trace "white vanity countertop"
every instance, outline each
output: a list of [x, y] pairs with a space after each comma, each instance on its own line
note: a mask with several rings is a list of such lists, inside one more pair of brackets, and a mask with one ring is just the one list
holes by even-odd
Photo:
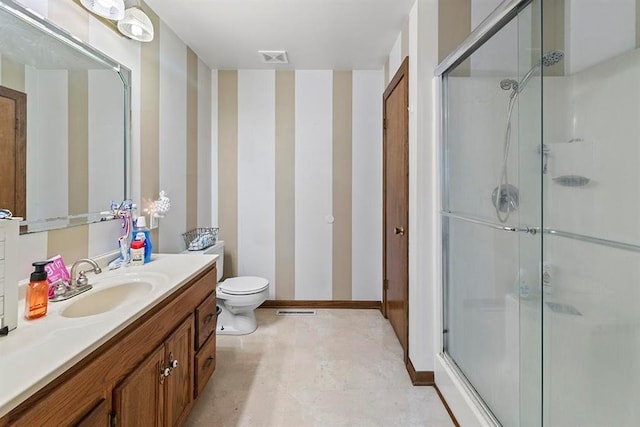
[[[87, 275], [94, 289], [65, 301], [49, 303], [47, 316], [31, 321], [24, 319], [24, 300], [19, 301], [19, 319], [17, 328], [4, 337], [0, 337], [0, 417], [5, 415], [29, 397], [128, 326], [164, 299], [214, 263], [218, 255], [173, 255], [153, 254], [151, 262], [142, 266], [121, 268], [113, 271], [104, 270], [100, 275]], [[154, 280], [154, 286], [143, 298], [127, 303], [103, 313], [85, 317], [67, 318], [60, 315], [64, 309], [82, 297], [114, 285], [128, 278], [134, 279], [145, 276]]]

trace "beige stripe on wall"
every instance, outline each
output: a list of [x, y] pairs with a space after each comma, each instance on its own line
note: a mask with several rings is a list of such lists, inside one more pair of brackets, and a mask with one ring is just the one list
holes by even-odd
[[[540, 4], [537, 2], [532, 3], [532, 15], [534, 20], [533, 27], [532, 46], [520, 46], [520, 48], [529, 48], [532, 53], [532, 63], [538, 63], [541, 50], [539, 45], [540, 41], [540, 26], [543, 25], [542, 44], [542, 51], [546, 52], [554, 50], [564, 51], [565, 22], [564, 21], [565, 0], [545, 0], [543, 11], [542, 23], [540, 20]], [[549, 67], [544, 67], [544, 76], [560, 76], [564, 75], [565, 60], [560, 62]]]
[[[145, 77], [140, 79], [141, 98], [140, 121], [140, 193], [143, 200], [156, 200], [159, 193], [159, 121], [160, 63], [159, 59], [160, 51], [160, 22], [158, 16], [149, 8], [143, 4], [143, 9], [151, 20], [155, 29], [155, 36], [153, 41], [141, 44], [141, 75]], [[152, 241], [156, 247], [160, 247], [158, 229], [153, 229], [152, 234]]]
[[68, 262], [73, 262], [77, 260], [88, 256], [89, 225], [82, 225], [58, 230], [53, 230], [48, 232], [47, 241], [47, 258], [60, 254]]
[[[438, 11], [438, 62], [440, 62], [453, 51], [457, 48], [460, 43], [471, 33], [471, 0], [446, 0], [448, 1], [439, 2]], [[470, 64], [468, 60], [461, 64], [454, 70], [453, 75], [465, 76], [469, 75]]]
[[25, 92], [25, 68], [23, 64], [17, 63], [5, 56], [2, 56], [2, 72], [1, 81], [3, 86], [22, 92]]
[[68, 160], [69, 164], [68, 173], [68, 187], [69, 194], [68, 204], [69, 214], [74, 215], [88, 212], [88, 178], [89, 174], [88, 161], [88, 74], [88, 70], [77, 70], [68, 72], [68, 91], [69, 95], [68, 116]]
[[56, 23], [56, 24], [80, 39], [85, 41], [89, 41], [89, 31], [90, 13], [83, 7], [79, 4], [68, 0], [48, 0], [48, 19]]
[[187, 152], [186, 209], [186, 229], [190, 230], [197, 227], [198, 200], [197, 199], [198, 191], [197, 187], [198, 183], [198, 163], [197, 159], [198, 151], [198, 122], [197, 118], [198, 114], [198, 58], [194, 51], [187, 47]]
[[276, 299], [287, 300], [295, 300], [295, 71], [276, 71], [276, 154], [275, 177], [276, 198], [275, 202], [276, 240]]
[[224, 277], [237, 277], [238, 214], [238, 71], [218, 71], [218, 165], [219, 181], [218, 196], [219, 206], [219, 238], [225, 242]]
[[333, 281], [332, 296], [333, 300], [352, 300], [352, 287], [351, 283], [352, 275], [352, 71], [335, 71], [333, 75], [333, 198], [333, 214], [334, 218], [333, 231], [332, 277]]

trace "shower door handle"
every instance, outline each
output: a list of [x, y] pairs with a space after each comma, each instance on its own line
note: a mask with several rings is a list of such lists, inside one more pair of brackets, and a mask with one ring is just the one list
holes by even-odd
[[394, 231], [396, 235], [404, 236], [405, 232], [404, 228], [402, 227], [395, 227], [395, 229]]

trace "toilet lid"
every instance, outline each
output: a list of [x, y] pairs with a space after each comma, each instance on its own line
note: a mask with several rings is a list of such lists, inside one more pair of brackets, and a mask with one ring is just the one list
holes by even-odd
[[228, 294], [233, 295], [243, 295], [254, 294], [262, 291], [269, 286], [269, 281], [261, 277], [247, 276], [240, 277], [237, 277], [226, 279], [218, 285], [219, 289]]

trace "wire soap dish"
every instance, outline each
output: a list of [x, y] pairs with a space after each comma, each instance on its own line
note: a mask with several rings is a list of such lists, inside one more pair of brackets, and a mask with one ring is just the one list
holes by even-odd
[[202, 250], [214, 245], [217, 241], [218, 227], [202, 227], [193, 229], [182, 234], [185, 243], [188, 250], [193, 251]]

